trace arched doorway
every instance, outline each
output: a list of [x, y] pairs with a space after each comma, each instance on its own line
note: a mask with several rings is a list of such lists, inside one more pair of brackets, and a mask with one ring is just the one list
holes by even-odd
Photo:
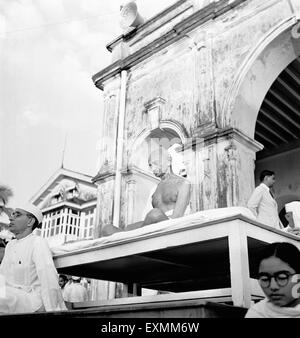
[[238, 72], [236, 77], [225, 101], [224, 108], [224, 113], [230, 111], [231, 121], [231, 125], [237, 128], [250, 137], [254, 138], [257, 117], [266, 95], [274, 82], [286, 68], [300, 56], [300, 38], [296, 39], [292, 36], [291, 31], [294, 25], [294, 21], [286, 23], [285, 22], [276, 27], [255, 45]]
[[284, 205], [291, 201], [300, 200], [300, 95], [299, 91], [300, 85], [300, 56], [293, 61], [281, 72], [268, 91], [259, 110], [255, 128], [255, 139], [264, 145], [264, 149], [257, 153], [255, 174], [256, 182], [258, 184], [258, 177], [260, 172], [265, 169], [269, 169], [275, 171], [277, 179], [275, 187], [276, 197], [282, 222], [286, 224], [284, 216]]
[[153, 130], [146, 130], [142, 132], [136, 140], [131, 151], [129, 166], [134, 166], [146, 171], [149, 171], [148, 164], [148, 158], [153, 150], [154, 151], [160, 147], [167, 149], [171, 148], [174, 144], [183, 145], [184, 141], [181, 136], [177, 131], [167, 126], [161, 128], [157, 128]]
[[280, 212], [287, 201], [287, 196], [293, 199], [300, 197], [299, 191], [300, 183], [298, 174], [300, 170], [296, 155], [300, 145], [297, 134], [299, 134], [299, 96], [297, 92], [299, 85], [299, 71], [300, 39], [292, 36], [291, 32], [295, 24], [295, 19], [289, 19], [274, 27], [256, 44], [237, 73], [235, 81], [230, 89], [224, 105], [224, 114], [230, 115], [230, 124], [252, 139], [263, 145], [264, 149], [256, 153], [252, 152], [255, 163], [255, 169], [253, 174], [253, 163], [249, 163], [247, 172], [243, 174], [244, 182], [250, 182], [251, 188], [244, 193], [245, 201], [249, 198], [255, 185], [257, 185], [259, 172], [263, 169], [273, 170], [277, 173], [276, 194]]

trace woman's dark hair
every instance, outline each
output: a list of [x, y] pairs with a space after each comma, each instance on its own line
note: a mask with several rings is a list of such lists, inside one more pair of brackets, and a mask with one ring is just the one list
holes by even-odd
[[294, 269], [296, 273], [300, 273], [300, 252], [298, 248], [294, 245], [290, 243], [284, 242], [275, 242], [264, 247], [258, 252], [256, 260], [256, 274], [258, 274], [261, 261], [270, 257], [276, 257], [287, 263], [290, 267]]
[[264, 182], [263, 181], [266, 176], [271, 176], [275, 175], [275, 172], [273, 171], [267, 170], [263, 170], [260, 174], [260, 182]]

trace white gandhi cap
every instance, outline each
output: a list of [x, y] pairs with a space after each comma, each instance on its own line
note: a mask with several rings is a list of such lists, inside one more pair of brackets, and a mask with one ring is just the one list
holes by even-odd
[[72, 276], [72, 279], [75, 280], [80, 280], [82, 278], [78, 276]]
[[26, 203], [26, 204], [21, 205], [17, 208], [26, 211], [34, 216], [35, 216], [39, 223], [41, 223], [43, 218], [43, 215], [40, 209], [34, 205], [30, 203]]
[[285, 204], [285, 208], [286, 212], [297, 212], [295, 211], [300, 210], [300, 202], [298, 201], [295, 201]]

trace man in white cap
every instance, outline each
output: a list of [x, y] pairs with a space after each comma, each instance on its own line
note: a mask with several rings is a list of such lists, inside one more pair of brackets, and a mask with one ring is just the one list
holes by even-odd
[[81, 278], [76, 276], [72, 276], [72, 282], [66, 289], [64, 293], [64, 297], [65, 301], [70, 302], [83, 302], [88, 300], [88, 296], [87, 289], [80, 283], [81, 279]]
[[34, 234], [33, 230], [40, 227], [43, 215], [39, 208], [30, 203], [17, 208], [11, 212], [9, 218], [10, 220], [9, 229], [16, 237], [7, 244], [2, 262], [0, 266], [0, 276], [5, 282], [0, 293], [0, 314], [19, 313], [42, 311], [53, 311], [66, 310], [65, 304], [62, 295], [58, 282], [57, 272], [54, 265], [51, 252], [45, 239]]

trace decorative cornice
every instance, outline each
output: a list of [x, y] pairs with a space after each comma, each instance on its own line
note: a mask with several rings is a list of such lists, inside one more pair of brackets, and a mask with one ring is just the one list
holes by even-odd
[[159, 96], [156, 97], [144, 103], [144, 108], [145, 106], [146, 110], [149, 110], [154, 107], [163, 105], [164, 103], [165, 105], [166, 100]]
[[234, 139], [240, 143], [243, 144], [249, 148], [256, 152], [262, 150], [264, 146], [260, 143], [254, 139], [251, 138], [244, 133], [240, 130], [236, 128], [229, 128], [221, 131], [219, 137], [225, 137], [227, 138]]
[[108, 172], [99, 173], [94, 177], [92, 178], [92, 182], [96, 184], [99, 184], [99, 181], [106, 181], [110, 179], [114, 179], [112, 178], [116, 175], [115, 172], [110, 171], [106, 171]]
[[215, 143], [221, 139], [234, 139], [243, 144], [248, 146], [249, 147], [253, 149], [251, 150], [257, 151], [261, 150], [263, 147], [263, 145], [248, 136], [238, 129], [233, 127], [228, 127], [230, 128], [219, 129], [215, 132], [211, 134], [204, 137], [204, 140], [205, 144], [211, 143]]
[[146, 177], [154, 181], [154, 182], [158, 182], [161, 180], [159, 179], [148, 171], [147, 171], [136, 166], [131, 166], [121, 171], [122, 175], [137, 175], [141, 177]]
[[177, 24], [169, 31], [165, 34], [151, 42], [147, 46], [143, 47], [131, 55], [123, 59], [117, 61], [95, 74], [92, 78], [94, 83], [99, 89], [103, 90], [103, 82], [116, 75], [123, 70], [127, 70], [171, 44], [180, 39], [186, 34], [198, 26], [221, 15], [247, 0], [236, 0], [234, 1], [226, 0], [224, 1], [214, 2], [199, 10]]
[[263, 145], [248, 136], [238, 129], [237, 128], [229, 127], [230, 128], [218, 129], [201, 137], [197, 137], [189, 139], [189, 142], [182, 146], [182, 150], [186, 150], [190, 148], [193, 148], [199, 145], [206, 146], [219, 142], [226, 139], [233, 139], [246, 146], [256, 152], [263, 149]]

